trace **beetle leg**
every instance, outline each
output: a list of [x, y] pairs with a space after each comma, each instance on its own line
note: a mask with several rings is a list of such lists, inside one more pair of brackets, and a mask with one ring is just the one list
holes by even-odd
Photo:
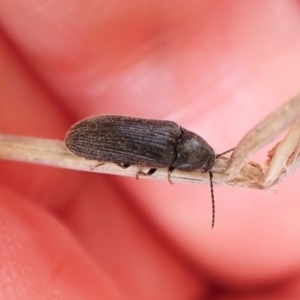
[[92, 169], [91, 167], [91, 171], [92, 171], [99, 167], [100, 166], [106, 164], [103, 162], [99, 163], [101, 162], [97, 163]]
[[128, 168], [129, 166], [130, 168], [130, 164], [122, 163], [117, 163], [117, 165], [124, 169]]
[[139, 179], [139, 175], [144, 176], [150, 176], [155, 173], [157, 169], [156, 168], [152, 168], [146, 173], [142, 171], [138, 171], [136, 174], [136, 178], [137, 180]]
[[174, 168], [170, 167], [168, 170], [168, 180], [170, 184], [174, 184], [173, 183], [171, 180], [171, 173], [173, 172]]

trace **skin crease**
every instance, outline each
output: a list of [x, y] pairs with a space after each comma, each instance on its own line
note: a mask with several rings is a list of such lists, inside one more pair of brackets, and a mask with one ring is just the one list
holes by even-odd
[[[140, 117], [171, 120], [201, 135], [218, 153], [233, 147], [249, 129], [282, 103], [299, 92], [300, 58], [300, 7], [298, 1], [190, 1], [84, 1], [18, 1], [1, 0], [0, 5], [1, 38], [0, 43], [0, 94], [0, 131], [7, 133], [62, 139], [70, 125], [82, 118], [97, 114], [119, 114]], [[299, 297], [300, 246], [299, 199], [297, 191], [298, 172], [278, 186], [277, 194], [229, 187], [215, 187], [216, 211], [216, 228], [211, 231], [211, 208], [209, 187], [166, 183], [100, 175], [1, 161], [0, 212], [0, 299], [7, 299], [141, 299], [282, 299]]]

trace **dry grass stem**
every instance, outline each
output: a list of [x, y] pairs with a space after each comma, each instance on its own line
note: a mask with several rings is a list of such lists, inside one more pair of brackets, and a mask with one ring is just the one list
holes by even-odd
[[[133, 166], [125, 169], [113, 163], [104, 163], [102, 164], [97, 161], [89, 160], [75, 156], [66, 149], [63, 142], [55, 140], [51, 140], [39, 138], [17, 136], [0, 134], [0, 159], [11, 160], [15, 161], [45, 165], [69, 169], [108, 174], [135, 177], [138, 171], [148, 172], [149, 168], [140, 168]], [[216, 162], [213, 168], [214, 180], [214, 184], [228, 185], [260, 189], [264, 187], [255, 179], [261, 171], [258, 170], [257, 167], [250, 164], [246, 164], [239, 175], [233, 180], [229, 182], [226, 181], [227, 176], [225, 172], [229, 159], [222, 155]], [[183, 172], [175, 170], [171, 175], [172, 182], [198, 183], [209, 184], [209, 177], [207, 173], [195, 172]], [[159, 169], [151, 176], [139, 176], [143, 178], [168, 181], [168, 176], [167, 169]]]
[[279, 142], [269, 153], [269, 159], [266, 163], [268, 166], [266, 174], [264, 181], [264, 185], [267, 187], [274, 185], [286, 178], [289, 175], [296, 169], [298, 168], [300, 161], [299, 157], [300, 151], [300, 121], [297, 121], [290, 129], [282, 141]]
[[[300, 95], [298, 95], [277, 109], [263, 120], [247, 133], [239, 143], [232, 154], [227, 171], [229, 175], [229, 179], [233, 179], [240, 171], [245, 162], [249, 160], [252, 155], [273, 140], [278, 136], [286, 129], [298, 120], [300, 116]], [[270, 174], [268, 181], [268, 183], [270, 179]]]
[[[226, 156], [222, 156], [216, 160], [212, 170], [214, 184], [226, 185], [249, 188], [260, 189], [266, 189], [278, 183], [290, 175], [300, 164], [300, 96], [297, 96], [273, 112], [246, 134], [235, 149], [230, 159]], [[84, 171], [117, 175], [135, 177], [137, 173], [141, 171], [145, 173], [150, 169], [146, 167], [144, 168], [133, 166], [123, 168], [113, 163], [99, 162], [78, 157], [68, 151], [62, 141], [44, 139], [40, 138], [26, 137], [0, 134], [0, 159], [10, 160]], [[277, 144], [268, 154], [268, 159], [264, 165], [253, 162], [246, 162], [254, 153], [274, 139], [284, 130], [290, 126], [292, 126], [282, 141]], [[196, 183], [209, 184], [209, 177], [208, 173], [201, 173], [200, 171], [190, 172], [184, 172], [176, 170], [171, 173], [171, 182]], [[168, 181], [168, 170], [166, 169], [158, 169], [152, 176], [138, 176], [142, 178]]]

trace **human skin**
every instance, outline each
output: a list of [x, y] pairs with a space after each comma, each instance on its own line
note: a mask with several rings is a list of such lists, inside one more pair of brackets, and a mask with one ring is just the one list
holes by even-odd
[[[5, 133], [62, 139], [71, 124], [80, 119], [94, 114], [119, 114], [140, 117], [171, 120], [199, 134], [211, 144], [218, 153], [233, 147], [252, 126], [285, 101], [299, 92], [300, 60], [300, 7], [297, 1], [163, 1], [42, 1], [0, 0], [1, 39], [0, 44], [0, 130]], [[215, 186], [216, 212], [216, 226], [211, 230], [211, 208], [209, 187], [140, 180], [70, 171], [40, 166], [0, 161], [0, 168], [0, 299], [113, 299], [281, 299], [299, 297], [300, 245], [299, 200], [297, 194], [297, 173], [278, 186], [277, 193]]]

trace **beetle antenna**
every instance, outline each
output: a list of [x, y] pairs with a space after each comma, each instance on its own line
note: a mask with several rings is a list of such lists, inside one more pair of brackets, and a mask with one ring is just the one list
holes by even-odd
[[212, 229], [214, 228], [215, 220], [215, 203], [214, 198], [213, 181], [213, 174], [210, 170], [208, 173], [209, 173], [210, 181], [211, 192], [212, 206]]
[[236, 148], [232, 148], [232, 149], [226, 151], [220, 154], [218, 154], [216, 155], [216, 159], [217, 159], [221, 156], [226, 154], [234, 150]]

